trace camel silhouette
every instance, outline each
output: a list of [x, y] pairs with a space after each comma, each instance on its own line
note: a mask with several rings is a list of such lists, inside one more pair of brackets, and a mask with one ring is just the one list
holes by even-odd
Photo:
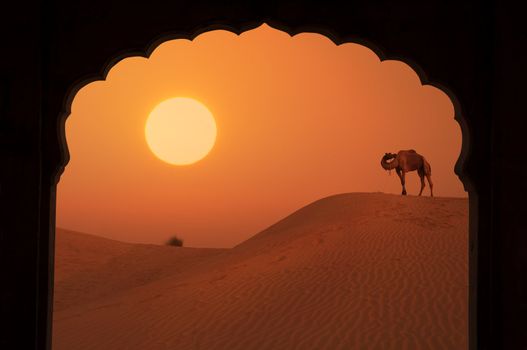
[[391, 153], [386, 153], [381, 160], [381, 166], [386, 170], [390, 170], [395, 169], [401, 181], [402, 189], [402, 196], [407, 194], [405, 186], [405, 174], [408, 172], [417, 170], [421, 183], [421, 188], [419, 194], [420, 197], [425, 186], [424, 176], [426, 176], [430, 187], [431, 197], [433, 197], [433, 184], [431, 180], [431, 166], [422, 155], [418, 154], [415, 150], [412, 149], [408, 150], [400, 150], [397, 154]]

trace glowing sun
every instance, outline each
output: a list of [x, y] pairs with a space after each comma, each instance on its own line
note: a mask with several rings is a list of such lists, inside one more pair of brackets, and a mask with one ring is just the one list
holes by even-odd
[[182, 97], [176, 97], [164, 101], [157, 105], [149, 115], [145, 127], [145, 137], [150, 150], [160, 159], [168, 163], [176, 165], [186, 165], [194, 163], [204, 158], [210, 151], [214, 145], [216, 138], [217, 131], [215, 119], [206, 106], [194, 99]]

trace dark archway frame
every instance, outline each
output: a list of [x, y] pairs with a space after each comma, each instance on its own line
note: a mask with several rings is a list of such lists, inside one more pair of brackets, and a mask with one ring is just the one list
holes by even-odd
[[[525, 194], [525, 187], [513, 188], [496, 175], [508, 166], [505, 161], [488, 167], [488, 161], [496, 161], [498, 152], [507, 152], [506, 160], [519, 154], [515, 144], [505, 139], [505, 133], [519, 135], [519, 129], [506, 130], [507, 122], [515, 125], [510, 116], [497, 117], [496, 106], [502, 106], [504, 111], [515, 111], [506, 94], [511, 90], [496, 91], [493, 85], [503, 86], [505, 82], [494, 72], [505, 69], [503, 62], [512, 55], [506, 49], [496, 50], [496, 42], [502, 32], [511, 34], [500, 26], [506, 13], [470, 4], [451, 6], [438, 1], [424, 5], [416, 1], [397, 7], [388, 2], [374, 5], [353, 3], [351, 12], [344, 12], [338, 4], [288, 1], [265, 3], [218, 5], [211, 1], [197, 1], [190, 4], [177, 3], [169, 5], [153, 0], [144, 6], [133, 6], [123, 13], [120, 7], [130, 4], [117, 0], [110, 3], [71, 4], [59, 1], [52, 7], [29, 13], [29, 29], [5, 44], [28, 55], [10, 60], [3, 57], [1, 62], [11, 64], [18, 77], [8, 72], [0, 87], [0, 115], [3, 164], [7, 164], [1, 178], [2, 207], [5, 219], [2, 225], [2, 262], [5, 286], [2, 290], [2, 318], [5, 324], [0, 343], [5, 348], [49, 348], [50, 340], [56, 182], [69, 157], [65, 147], [64, 121], [76, 91], [91, 81], [103, 79], [116, 62], [128, 56], [148, 56], [160, 42], [180, 37], [191, 38], [212, 29], [226, 29], [238, 34], [264, 22], [289, 34], [315, 32], [326, 36], [336, 43], [355, 42], [372, 48], [381, 59], [397, 59], [409, 64], [420, 76], [421, 82], [438, 87], [451, 97], [463, 134], [462, 152], [455, 168], [470, 195], [470, 349], [518, 348], [517, 343], [525, 344], [523, 333], [525, 302], [525, 283], [518, 279], [524, 260], [521, 254], [526, 240], [520, 236], [521, 229], [507, 220], [522, 218], [521, 209], [508, 207], [506, 213], [501, 206], [508, 200], [518, 200], [517, 194]], [[15, 18], [6, 20], [2, 25], [17, 23]], [[23, 337], [14, 337], [16, 330], [26, 333]], [[26, 48], [18, 43], [25, 39], [30, 43]], [[525, 174], [525, 167], [518, 167], [519, 174]], [[456, 53], [455, 60], [449, 56], [449, 50]], [[502, 41], [513, 46], [516, 42]]]

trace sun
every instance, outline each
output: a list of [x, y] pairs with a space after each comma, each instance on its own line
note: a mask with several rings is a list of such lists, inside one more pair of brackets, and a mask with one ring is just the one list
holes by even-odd
[[216, 141], [217, 129], [215, 120], [212, 114], [206, 106], [195, 99], [184, 97], [174, 97], [166, 100], [158, 104], [149, 115], [145, 127], [145, 138], [150, 149], [158, 158], [167, 163], [175, 165], [187, 165], [195, 163], [204, 158], [212, 149]]

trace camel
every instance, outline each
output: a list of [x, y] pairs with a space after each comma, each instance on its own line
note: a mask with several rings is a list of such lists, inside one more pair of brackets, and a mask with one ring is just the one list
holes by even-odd
[[[425, 186], [424, 176], [426, 176], [430, 187], [431, 197], [433, 197], [433, 184], [431, 180], [431, 166], [422, 155], [418, 154], [415, 150], [411, 149], [412, 150], [401, 150], [396, 154], [390, 153], [386, 153], [381, 160], [381, 166], [386, 170], [390, 170], [395, 169], [401, 181], [402, 187], [402, 195], [407, 195], [405, 184], [405, 175], [407, 172], [417, 170], [419, 176], [421, 181], [421, 188], [419, 194], [420, 197]], [[394, 159], [390, 162], [388, 161]]]

